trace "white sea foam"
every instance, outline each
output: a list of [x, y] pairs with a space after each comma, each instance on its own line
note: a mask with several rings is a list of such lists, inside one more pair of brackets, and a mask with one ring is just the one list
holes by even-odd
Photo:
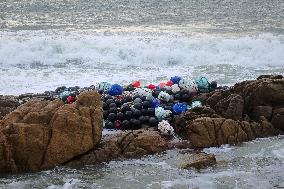
[[264, 35], [251, 37], [247, 36], [239, 37], [210, 36], [206, 35], [194, 36], [173, 35], [169, 34], [165, 35], [141, 34], [97, 34], [59, 33], [48, 33], [48, 34], [36, 32], [32, 33], [16, 33], [0, 32], [0, 61], [4, 67], [15, 65], [23, 65], [30, 66], [36, 64], [50, 66], [74, 61], [90, 67], [95, 67], [107, 64], [115, 65], [119, 67], [132, 66], [144, 67], [155, 66], [193, 65], [193, 66], [223, 64], [228, 64], [244, 66], [250, 66], [259, 68], [265, 66], [283, 66], [284, 54], [282, 53], [284, 50], [284, 36], [280, 36]]
[[0, 93], [9, 94], [17, 94], [27, 92], [40, 92], [53, 89], [60, 85], [75, 86], [73, 85], [88, 86], [101, 81], [106, 81], [124, 83], [138, 79], [145, 84], [162, 81], [173, 75], [180, 75], [192, 78], [200, 74], [204, 75], [211, 79], [215, 79], [222, 84], [230, 84], [240, 80], [255, 78], [258, 74], [279, 73], [284, 73], [284, 36], [263, 35], [250, 37], [246, 36], [221, 36], [169, 34], [141, 33], [82, 33], [52, 32], [48, 33], [42, 32], [19, 32], [15, 33], [0, 31], [0, 60], [1, 70]]

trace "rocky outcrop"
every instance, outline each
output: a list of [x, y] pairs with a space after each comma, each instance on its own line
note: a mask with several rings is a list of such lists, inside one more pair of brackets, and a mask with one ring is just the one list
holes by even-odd
[[219, 146], [223, 144], [229, 144], [233, 145], [252, 140], [258, 137], [265, 137], [277, 135], [278, 133], [270, 122], [263, 120], [259, 123], [253, 122], [250, 123], [245, 121], [236, 121], [231, 119], [221, 118], [217, 118], [201, 117], [203, 118], [198, 118], [192, 121], [187, 127], [187, 137], [191, 142], [191, 146], [199, 148], [203, 148], [215, 146]]
[[0, 96], [0, 119], [1, 119], [6, 115], [16, 109], [20, 104], [15, 96]]
[[224, 116], [222, 117], [236, 120], [241, 120], [243, 115], [244, 107], [244, 102], [243, 97], [237, 94], [229, 94], [229, 91], [221, 91], [215, 93], [210, 97], [209, 97], [207, 101], [208, 105], [214, 109], [218, 114]]
[[223, 90], [212, 92], [205, 101], [211, 108], [215, 110], [217, 114], [221, 115], [222, 117], [237, 120], [250, 120], [259, 121], [263, 116], [276, 127], [284, 131], [283, 126], [281, 109], [284, 108], [284, 81], [283, 76], [260, 76], [257, 80], [247, 81], [235, 84], [230, 90]]
[[84, 92], [79, 95], [77, 102], [71, 105], [64, 105], [61, 100], [48, 101], [32, 100], [20, 106], [14, 111], [3, 118], [0, 123], [0, 172], [14, 172], [33, 171], [51, 168], [68, 161], [76, 156], [80, 155], [92, 149], [101, 140], [102, 124], [102, 105], [99, 94], [95, 92]]
[[170, 147], [166, 139], [162, 138], [158, 131], [142, 130], [137, 130], [135, 131], [128, 131], [113, 135], [105, 137], [97, 148], [82, 156], [76, 158], [66, 164], [68, 166], [73, 166], [85, 164], [95, 164], [116, 159], [134, 158], [138, 158], [144, 155], [153, 154], [158, 153], [164, 151]]
[[271, 121], [274, 126], [279, 129], [283, 131], [284, 131], [284, 108], [277, 108], [279, 109], [274, 109], [272, 119]]
[[179, 116], [175, 117], [174, 123], [173, 126], [176, 133], [180, 136], [185, 139], [187, 139], [188, 125], [190, 125], [194, 119], [205, 117], [217, 118], [221, 118], [221, 116], [216, 113], [215, 110], [214, 110], [208, 106], [201, 106], [203, 107], [198, 107], [191, 109], [184, 113]]
[[216, 159], [214, 155], [215, 154], [208, 154], [201, 152], [202, 153], [197, 153], [191, 154], [187, 156], [186, 157], [183, 161], [180, 166], [180, 168], [187, 169], [193, 168], [198, 169], [203, 169], [213, 165], [217, 164]]

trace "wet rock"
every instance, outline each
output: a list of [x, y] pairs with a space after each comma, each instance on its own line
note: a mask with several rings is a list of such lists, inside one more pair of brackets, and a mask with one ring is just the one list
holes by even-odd
[[241, 120], [242, 118], [244, 105], [244, 101], [242, 97], [240, 95], [236, 94], [231, 94], [226, 97], [227, 98], [222, 98], [214, 104], [211, 103], [212, 97], [208, 99], [208, 104], [216, 110], [216, 112], [226, 118], [228, 118], [236, 120]]
[[6, 116], [0, 123], [0, 172], [13, 172], [34, 171], [51, 168], [68, 161], [76, 156], [80, 155], [92, 149], [101, 140], [102, 122], [102, 105], [99, 94], [95, 92], [84, 92], [79, 95], [77, 102], [71, 105], [64, 105], [61, 100], [48, 101], [32, 100], [20, 106], [14, 111]]
[[271, 121], [274, 126], [279, 129], [283, 131], [284, 131], [284, 108], [278, 108], [280, 109], [275, 109], [273, 112], [273, 116]]
[[276, 107], [284, 107], [284, 79], [279, 79], [279, 77], [274, 78], [274, 77], [270, 78], [265, 78], [257, 80], [249, 81], [242, 82], [237, 84], [233, 87], [233, 91], [239, 94], [244, 98], [245, 102], [245, 113], [247, 113], [250, 117], [253, 110], [254, 108], [258, 106], [269, 106], [273, 108]]
[[187, 136], [188, 126], [190, 125], [192, 121], [198, 118], [204, 117], [221, 118], [221, 116], [216, 113], [215, 110], [214, 110], [208, 106], [201, 106], [203, 107], [198, 107], [191, 109], [184, 113], [179, 116], [177, 116], [175, 117], [173, 127], [176, 133], [183, 138], [185, 138], [186, 140]]
[[181, 164], [180, 167], [184, 169], [191, 169], [189, 168], [202, 169], [207, 168], [207, 167], [215, 165], [217, 162], [214, 154], [209, 154], [205, 153], [201, 152], [203, 153], [196, 153], [188, 155]]
[[1, 119], [6, 115], [16, 109], [20, 104], [16, 97], [14, 96], [0, 96], [0, 119]]
[[283, 76], [259, 76], [258, 80], [246, 81], [235, 84], [231, 89], [227, 90], [218, 90], [210, 94], [205, 103], [212, 108], [220, 115], [226, 118], [237, 120], [243, 120], [245, 114], [249, 116], [252, 120], [258, 121], [262, 115], [269, 121], [271, 120], [272, 109], [284, 108], [284, 81]]
[[281, 75], [262, 75], [258, 77], [257, 80], [266, 79], [283, 79], [283, 76]]
[[251, 122], [251, 123], [244, 121], [236, 121], [231, 119], [219, 118], [214, 118], [204, 117], [202, 118], [198, 118], [191, 122], [187, 127], [187, 139], [190, 140], [193, 147], [202, 148], [210, 147], [215, 146], [219, 146], [223, 144], [232, 144], [230, 145], [238, 144], [242, 142], [249, 141], [254, 139], [258, 137], [265, 137], [277, 135], [278, 133], [270, 122], [264, 121], [259, 122], [261, 123]]
[[88, 164], [95, 164], [108, 161], [115, 159], [138, 158], [144, 155], [153, 154], [158, 153], [164, 151], [169, 148], [168, 143], [157, 131], [141, 130], [134, 131], [128, 131], [113, 135], [107, 136], [104, 138], [97, 148], [82, 156], [76, 158], [66, 164], [68, 166], [74, 166]]
[[253, 112], [252, 110], [251, 116], [253, 120], [259, 120], [261, 116], [264, 116], [267, 120], [271, 120], [272, 112], [273, 110], [271, 106], [256, 106], [255, 108], [254, 106]]
[[23, 104], [31, 100], [42, 100], [40, 101], [48, 100], [52, 100], [56, 99], [53, 93], [51, 92], [47, 92], [47, 91], [44, 93], [36, 93], [38, 94], [28, 93], [19, 95], [18, 100], [19, 98], [20, 103]]

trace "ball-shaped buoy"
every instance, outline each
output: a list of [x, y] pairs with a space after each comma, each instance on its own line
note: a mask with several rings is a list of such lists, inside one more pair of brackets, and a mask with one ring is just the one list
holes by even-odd
[[202, 107], [202, 105], [201, 101], [193, 101], [191, 104], [191, 108], [200, 107]]
[[176, 94], [176, 93], [180, 91], [180, 86], [179, 88], [178, 84], [175, 84], [171, 86], [171, 89], [172, 93]]
[[207, 91], [209, 89], [209, 85], [210, 85], [207, 78], [202, 76], [199, 77], [195, 79], [195, 83], [196, 83], [199, 90], [203, 91]]
[[154, 117], [150, 117], [148, 123], [149, 121], [149, 125], [152, 127], [153, 127], [157, 126], [158, 122], [158, 120]]
[[173, 78], [172, 76], [170, 80], [175, 84], [179, 84], [179, 82], [182, 78], [178, 76], [174, 76]]
[[167, 81], [166, 86], [172, 86], [174, 83], [170, 80], [171, 81]]
[[98, 90], [108, 91], [110, 89], [111, 85], [110, 83], [106, 82], [102, 82], [98, 84]]
[[159, 119], [157, 120], [162, 120], [166, 118], [167, 116], [167, 112], [163, 109], [165, 108], [160, 107], [156, 107], [158, 108], [155, 108], [155, 116]]
[[123, 121], [124, 119], [124, 114], [122, 112], [118, 112], [117, 115], [117, 119]]
[[162, 83], [164, 82], [160, 83], [158, 86], [160, 90], [161, 89], [165, 87], [166, 85], [166, 83]]
[[156, 98], [152, 100], [151, 107], [154, 108], [161, 106], [160, 105], [160, 100]]
[[186, 111], [187, 109], [187, 105], [184, 103], [176, 103], [175, 105], [174, 103], [173, 110], [176, 114], [179, 114]]
[[158, 96], [158, 100], [159, 99], [164, 102], [168, 102], [171, 98], [171, 97], [168, 93], [161, 91]]
[[115, 130], [116, 129], [120, 130], [123, 129], [123, 126], [121, 121], [120, 120], [116, 120], [114, 123]]
[[135, 81], [132, 85], [134, 86], [132, 87], [138, 88], [136, 87], [140, 87], [140, 85], [141, 85], [139, 81]]
[[125, 119], [122, 123], [122, 128], [126, 130], [130, 129], [130, 121], [126, 120]]
[[114, 113], [110, 113], [108, 116], [108, 120], [112, 122], [114, 122], [116, 118], [116, 114]]
[[114, 129], [114, 124], [112, 122], [108, 121], [106, 121], [105, 124], [105, 128], [108, 129]]
[[133, 102], [136, 103], [142, 103], [142, 102], [141, 98], [135, 98]]
[[68, 97], [71, 93], [70, 91], [64, 91], [60, 93], [59, 96], [62, 101], [66, 101]]
[[69, 104], [73, 104], [71, 103], [75, 102], [76, 98], [73, 96], [68, 96], [67, 99], [67, 103]]
[[110, 88], [108, 92], [109, 94], [113, 96], [118, 95], [122, 95], [122, 93], [123, 89], [121, 85], [115, 84], [113, 84]]
[[151, 84], [147, 87], [150, 89], [153, 90], [157, 87], [155, 85]]
[[155, 116], [155, 109], [153, 108], [148, 108], [147, 111], [147, 115], [150, 116]]
[[217, 87], [217, 81], [213, 81], [211, 82], [209, 87], [211, 91], [215, 90]]
[[159, 122], [158, 126], [158, 130], [162, 133], [161, 134], [169, 136], [174, 135], [174, 130], [172, 126], [170, 125], [168, 121], [165, 120], [161, 120], [163, 121]]

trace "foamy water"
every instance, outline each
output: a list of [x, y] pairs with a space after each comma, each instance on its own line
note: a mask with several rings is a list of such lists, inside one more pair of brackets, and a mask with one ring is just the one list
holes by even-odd
[[[201, 75], [208, 77], [210, 81], [215, 80], [222, 85], [229, 85], [248, 79], [254, 79], [262, 74], [284, 74], [284, 39], [283, 0], [197, 0], [166, 0], [160, 1], [146, 0], [42, 0], [0, 1], [0, 95], [7, 94], [37, 93], [55, 89], [59, 86], [89, 86], [102, 81], [114, 83], [126, 84], [139, 79], [143, 85], [167, 80], [170, 76], [179, 75], [189, 80]], [[61, 167], [42, 172], [0, 176], [0, 188], [46, 188], [50, 189], [83, 188], [211, 188], [284, 188], [283, 164], [284, 146], [283, 136], [265, 139], [261, 139], [238, 146], [223, 146], [219, 148], [209, 148], [204, 151], [216, 154], [218, 165], [201, 171], [179, 169], [178, 164], [189, 150], [171, 150], [159, 155], [147, 156], [138, 160], [113, 161], [108, 163], [74, 169]], [[104, 135], [111, 134], [115, 131], [104, 131]]]
[[137, 33], [130, 32], [124, 33], [74, 32], [45, 32], [41, 31], [31, 32], [9, 32], [1, 31], [0, 36], [0, 61], [1, 69], [0, 94], [19, 94], [27, 92], [42, 92], [46, 90], [52, 90], [61, 85], [72, 86], [89, 86], [102, 81], [125, 84], [137, 80], [141, 80], [143, 84], [156, 83], [167, 80], [170, 76], [180, 75], [191, 80], [200, 75], [207, 76], [210, 80], [214, 80], [223, 85], [230, 85], [238, 81], [249, 79], [254, 79], [261, 74], [282, 74], [284, 70], [283, 66], [284, 54], [284, 35], [264, 34], [255, 36], [202, 35], [163, 33]]
[[204, 149], [205, 152], [212, 153], [216, 155], [217, 162], [216, 166], [199, 171], [193, 169], [189, 170], [180, 169], [179, 166], [186, 155], [190, 153], [190, 150], [170, 150], [162, 154], [151, 156], [147, 156], [141, 159], [136, 159], [120, 161], [113, 161], [101, 165], [93, 166], [88, 166], [76, 169], [70, 168], [59, 167], [49, 171], [44, 171], [37, 173], [33, 173], [5, 176], [0, 179], [0, 188], [46, 188], [50, 189], [81, 188], [138, 188], [177, 188], [181, 189], [190, 188], [198, 188], [202, 189], [215, 188], [256, 188], [254, 189], [279, 188], [284, 187], [284, 179], [283, 175], [284, 165], [284, 137], [281, 136], [263, 139], [260, 139], [237, 146], [230, 146], [226, 145], [219, 148], [212, 148]]

